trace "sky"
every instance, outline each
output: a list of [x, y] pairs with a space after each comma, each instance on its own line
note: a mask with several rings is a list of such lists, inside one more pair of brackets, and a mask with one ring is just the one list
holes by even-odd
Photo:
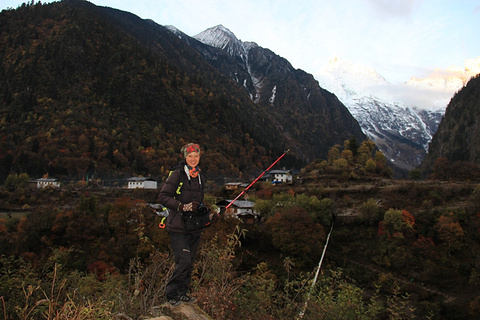
[[[133, 13], [141, 18], [150, 19], [161, 25], [173, 25], [188, 35], [193, 36], [211, 27], [221, 24], [230, 30], [242, 41], [252, 41], [288, 60], [294, 66], [316, 76], [333, 57], [346, 59], [374, 69], [390, 83], [403, 83], [413, 77], [422, 78], [441, 73], [454, 66], [464, 70], [466, 60], [480, 58], [480, 0], [280, 0], [91, 0], [95, 5], [111, 7]], [[15, 8], [25, 1], [19, 0], [0, 0], [0, 9]]]

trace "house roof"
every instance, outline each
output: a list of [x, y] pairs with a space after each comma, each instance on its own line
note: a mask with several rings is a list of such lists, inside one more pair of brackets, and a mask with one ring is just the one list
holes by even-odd
[[128, 181], [135, 181], [139, 182], [144, 181], [155, 181], [154, 179], [146, 177], [131, 177], [133, 178], [129, 178]]
[[[238, 200], [234, 202], [233, 206], [240, 208], [251, 208], [254, 206], [254, 202], [245, 200]], [[234, 200], [223, 200], [218, 202], [217, 201], [217, 206], [226, 206]]]
[[289, 174], [292, 172], [289, 170], [271, 170], [270, 173], [273, 174]]
[[54, 182], [58, 180], [54, 178], [53, 178], [40, 178], [36, 180], [39, 182]]

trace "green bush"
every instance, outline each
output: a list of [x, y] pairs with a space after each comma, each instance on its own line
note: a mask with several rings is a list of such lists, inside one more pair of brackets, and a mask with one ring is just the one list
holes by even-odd
[[7, 190], [12, 191], [16, 190], [18, 188], [24, 188], [28, 187], [29, 179], [29, 178], [28, 174], [24, 173], [18, 174], [14, 173], [16, 174], [10, 174], [6, 179], [4, 185]]

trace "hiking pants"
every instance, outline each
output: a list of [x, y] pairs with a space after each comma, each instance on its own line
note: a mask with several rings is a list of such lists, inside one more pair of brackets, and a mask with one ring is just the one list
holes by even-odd
[[167, 300], [177, 299], [182, 295], [186, 294], [189, 288], [193, 266], [200, 241], [201, 232], [191, 233], [182, 233], [170, 232], [171, 246], [175, 262], [175, 269], [166, 286], [166, 294]]

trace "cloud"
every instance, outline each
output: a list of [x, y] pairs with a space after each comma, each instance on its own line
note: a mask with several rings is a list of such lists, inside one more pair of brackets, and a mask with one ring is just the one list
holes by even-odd
[[441, 110], [445, 109], [456, 90], [452, 88], [426, 87], [419, 87], [414, 85], [402, 84], [393, 84], [384, 88], [385, 94], [393, 100], [390, 101], [400, 102], [407, 106], [412, 106], [420, 109]]
[[367, 4], [371, 6], [378, 16], [382, 19], [388, 19], [394, 17], [410, 17], [415, 8], [425, 0], [364, 0]]

